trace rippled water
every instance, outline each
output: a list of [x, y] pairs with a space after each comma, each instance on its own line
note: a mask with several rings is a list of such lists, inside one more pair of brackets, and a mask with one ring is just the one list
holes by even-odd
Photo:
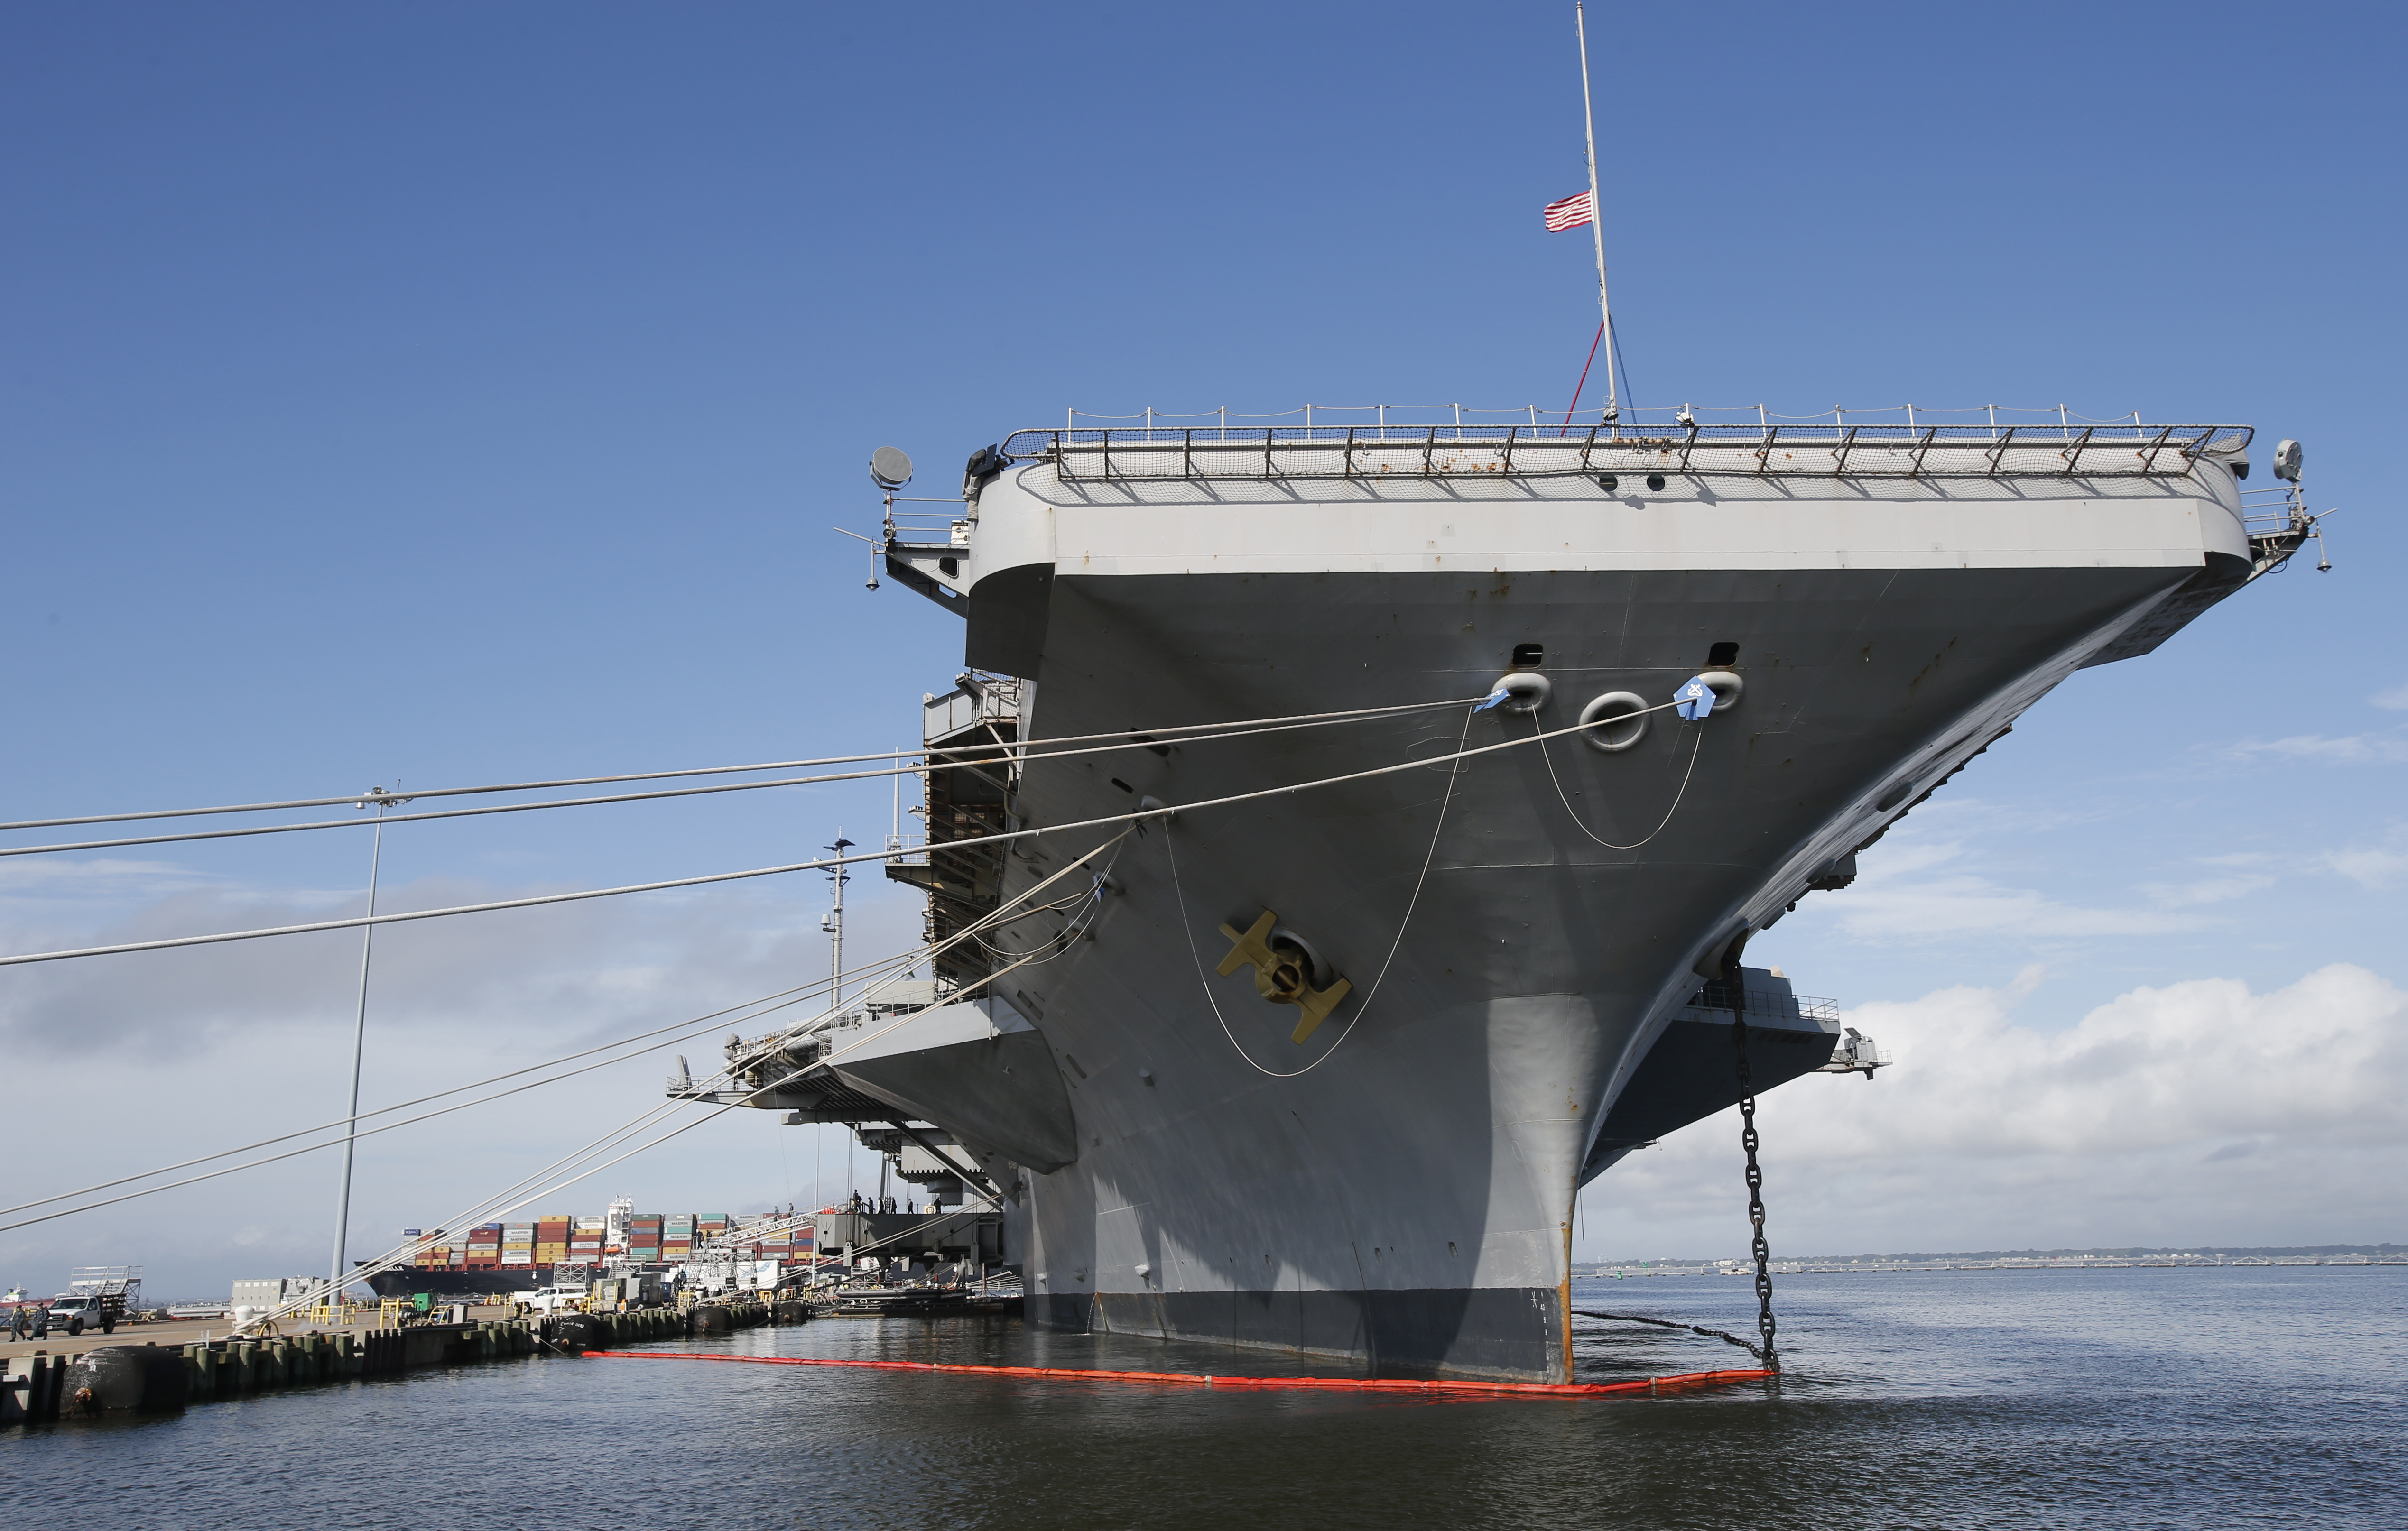
[[[524, 1360], [206, 1406], [176, 1417], [0, 1432], [0, 1522], [23, 1526], [358, 1527], [1413, 1525], [1854, 1526], [2408, 1526], [2403, 1266], [1797, 1276], [1777, 1288], [1787, 1377], [1781, 1384], [1671, 1399], [1431, 1401], [626, 1360]], [[1277, 1374], [1307, 1368], [1218, 1348], [1036, 1333], [1003, 1321], [837, 1321], [690, 1343], [695, 1350]], [[1578, 1305], [1743, 1329], [1753, 1296], [1737, 1279], [1692, 1278], [1579, 1283]], [[1582, 1380], [1747, 1365], [1742, 1353], [1712, 1339], [1598, 1324], [1581, 1332]]]

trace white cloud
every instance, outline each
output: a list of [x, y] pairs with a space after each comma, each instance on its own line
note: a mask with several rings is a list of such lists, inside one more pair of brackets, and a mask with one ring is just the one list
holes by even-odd
[[2365, 842], [2323, 852], [2318, 859], [2322, 866], [2371, 890], [2387, 887], [2408, 874], [2408, 824], [2394, 823], [2380, 842]]
[[[2162, 909], [2114, 909], [2065, 904], [2034, 890], [2004, 886], [1971, 869], [1945, 870], [1968, 854], [1960, 842], [1925, 842], [1888, 847], [1864, 858], [1859, 879], [1831, 907], [1840, 929], [1849, 936], [1869, 939], [1931, 939], [1973, 934], [2055, 937], [2077, 937], [2160, 933], [2196, 928], [2200, 918]], [[2207, 898], [2162, 899], [2167, 904], [2209, 902]]]
[[[399, 1024], [465, 1032], [554, 1025], [573, 1015], [606, 1027], [670, 995], [734, 995], [788, 966], [816, 977], [826, 948], [817, 926], [819, 891], [797, 883], [644, 895], [382, 926], [375, 941], [374, 1002], [379, 1014]], [[361, 933], [348, 930], [0, 969], [0, 1044], [23, 1055], [71, 1040], [79, 1052], [95, 1041], [193, 1052], [219, 1034], [312, 1023], [352, 1004]], [[18, 909], [0, 910], [0, 946], [16, 952], [305, 923], [359, 913], [362, 894], [172, 884], [142, 903], [54, 901], [38, 910], [48, 928], [34, 929]], [[548, 891], [538, 885], [500, 887], [471, 880], [426, 879], [385, 890], [380, 904], [386, 911], [468, 904]]]
[[2332, 737], [2316, 735], [2300, 735], [2272, 740], [2248, 738], [2225, 746], [2220, 752], [2227, 759], [2243, 762], [2272, 760], [2309, 762], [2344, 765], [2408, 763], [2408, 739], [2386, 735], [2360, 735]]
[[[1874, 1083], [1809, 1077], [1769, 1094], [1759, 1107], [1777, 1246], [1797, 1253], [2140, 1243], [2376, 1241], [2408, 1231], [2408, 1195], [2393, 1167], [2408, 1141], [2408, 994], [2365, 968], [2336, 964], [2266, 994], [2232, 980], [2205, 979], [2130, 991], [2057, 1031], [2016, 1019], [2016, 992], [1954, 987], [1911, 1002], [1864, 1005], [1846, 1016], [1898, 1058]], [[1666, 1251], [1720, 1254], [1739, 1247], [1736, 1112], [1726, 1112], [1621, 1164], [1589, 1190], [1590, 1243], [1599, 1254]]]
[[[355, 930], [0, 969], [0, 1054], [10, 1061], [11, 1203], [329, 1120], [338, 1114], [348, 1069], [360, 943]], [[378, 934], [364, 1101], [370, 1109], [524, 1066], [824, 977], [828, 947], [817, 925], [824, 890], [796, 880], [390, 925]], [[154, 1295], [221, 1294], [231, 1278], [325, 1269], [337, 1158], [322, 1152], [97, 1212], [0, 1234], [0, 1279], [54, 1290], [70, 1265], [131, 1262], [148, 1265]], [[381, 1250], [404, 1225], [432, 1225], [489, 1191], [659, 1104], [671, 1052], [689, 1053], [699, 1072], [717, 1063], [726, 1021], [698, 1025], [695, 1037], [572, 1080], [363, 1141], [352, 1253]], [[552, 1199], [546, 1209], [595, 1211], [622, 1191], [665, 1208], [744, 1210], [811, 1196], [816, 1147], [825, 1157], [824, 1193], [842, 1194], [846, 1148], [834, 1130], [785, 1129], [776, 1113], [740, 1109]], [[152, 900], [62, 901], [34, 912], [60, 946], [317, 918], [357, 909], [359, 896], [186, 884]], [[852, 890], [849, 952], [864, 958], [917, 945], [920, 900], [902, 890], [863, 880]], [[538, 890], [433, 880], [387, 890], [387, 908], [460, 903]], [[22, 910], [0, 909], [0, 948], [31, 949]], [[739, 1028], [756, 1036], [779, 1023], [758, 1020]]]
[[220, 880], [171, 864], [119, 860], [102, 857], [25, 856], [0, 859], [0, 908], [16, 916], [47, 908], [61, 900], [115, 900], [151, 899], [194, 888], [219, 886]]
[[2403, 684], [2370, 697], [2371, 705], [2386, 709], [2408, 710], [2408, 684]]
[[2244, 896], [2272, 884], [2273, 878], [2260, 875], [2230, 875], [2181, 883], [2143, 883], [2141, 890], [2164, 907], [2181, 908], [2225, 902]]
[[[2401, 1086], [2408, 1086], [2408, 996], [2363, 968], [2335, 964], [2270, 994], [2257, 995], [2236, 980], [2201, 980], [2130, 991], [2062, 1031], [2045, 1032], [2014, 1022], [2006, 994], [1961, 988], [1904, 1004], [1871, 1004], [1852, 1012], [1849, 1023], [1894, 1037], [1900, 1066], [1930, 1082], [1914, 1109], [1873, 1138], [1858, 1137], [1859, 1152], [1911, 1151], [1987, 1155], [2104, 1154], [2200, 1142], [2246, 1132], [2316, 1137], [2371, 1130], [2377, 1141], [2408, 1143], [2408, 1114], [2396, 1109]], [[1989, 1111], [1968, 1114], [1963, 1105], [1988, 1102]]]

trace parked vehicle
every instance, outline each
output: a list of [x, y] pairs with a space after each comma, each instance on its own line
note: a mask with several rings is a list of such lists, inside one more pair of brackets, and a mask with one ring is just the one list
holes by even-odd
[[79, 1335], [84, 1327], [98, 1326], [105, 1335], [139, 1309], [142, 1270], [138, 1266], [72, 1267], [67, 1291], [52, 1301], [52, 1324], [65, 1323], [70, 1335]]
[[117, 1294], [92, 1295], [70, 1293], [54, 1297], [50, 1305], [49, 1321], [51, 1325], [63, 1324], [70, 1337], [80, 1336], [87, 1327], [97, 1327], [103, 1335], [111, 1334], [118, 1322], [124, 1316], [124, 1298]]
[[578, 1310], [590, 1295], [586, 1283], [551, 1285], [531, 1293], [516, 1295], [513, 1299], [536, 1312], [548, 1314]]

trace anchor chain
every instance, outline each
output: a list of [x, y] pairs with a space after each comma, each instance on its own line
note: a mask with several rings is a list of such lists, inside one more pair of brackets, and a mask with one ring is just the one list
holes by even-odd
[[1637, 1315], [1611, 1313], [1575, 1309], [1570, 1310], [1576, 1315], [1599, 1320], [1629, 1323], [1684, 1331], [1709, 1338], [1715, 1338], [1741, 1349], [1760, 1359], [1762, 1352], [1757, 1345], [1740, 1336], [1722, 1330]]
[[1759, 1357], [1766, 1369], [1778, 1373], [1780, 1366], [1775, 1342], [1776, 1321], [1772, 1310], [1768, 1243], [1764, 1233], [1765, 1209], [1761, 1194], [1763, 1179], [1757, 1156], [1759, 1138], [1755, 1123], [1756, 1105], [1747, 1053], [1747, 1026], [1744, 1017], [1744, 993], [1737, 983], [1732, 983], [1733, 1033], [1738, 1078], [1742, 1092], [1739, 1104], [1742, 1119], [1742, 1141], [1745, 1159], [1745, 1180], [1749, 1191], [1748, 1214], [1753, 1232], [1752, 1253], [1756, 1268], [1755, 1288], [1759, 1300], [1758, 1329], [1763, 1340]]

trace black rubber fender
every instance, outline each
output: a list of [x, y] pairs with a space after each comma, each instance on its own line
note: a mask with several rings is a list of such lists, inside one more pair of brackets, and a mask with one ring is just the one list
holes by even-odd
[[124, 1411], [157, 1412], [179, 1410], [189, 1402], [189, 1374], [180, 1352], [151, 1344], [100, 1347], [77, 1356], [67, 1366], [63, 1387], [64, 1411], [90, 1414]]

